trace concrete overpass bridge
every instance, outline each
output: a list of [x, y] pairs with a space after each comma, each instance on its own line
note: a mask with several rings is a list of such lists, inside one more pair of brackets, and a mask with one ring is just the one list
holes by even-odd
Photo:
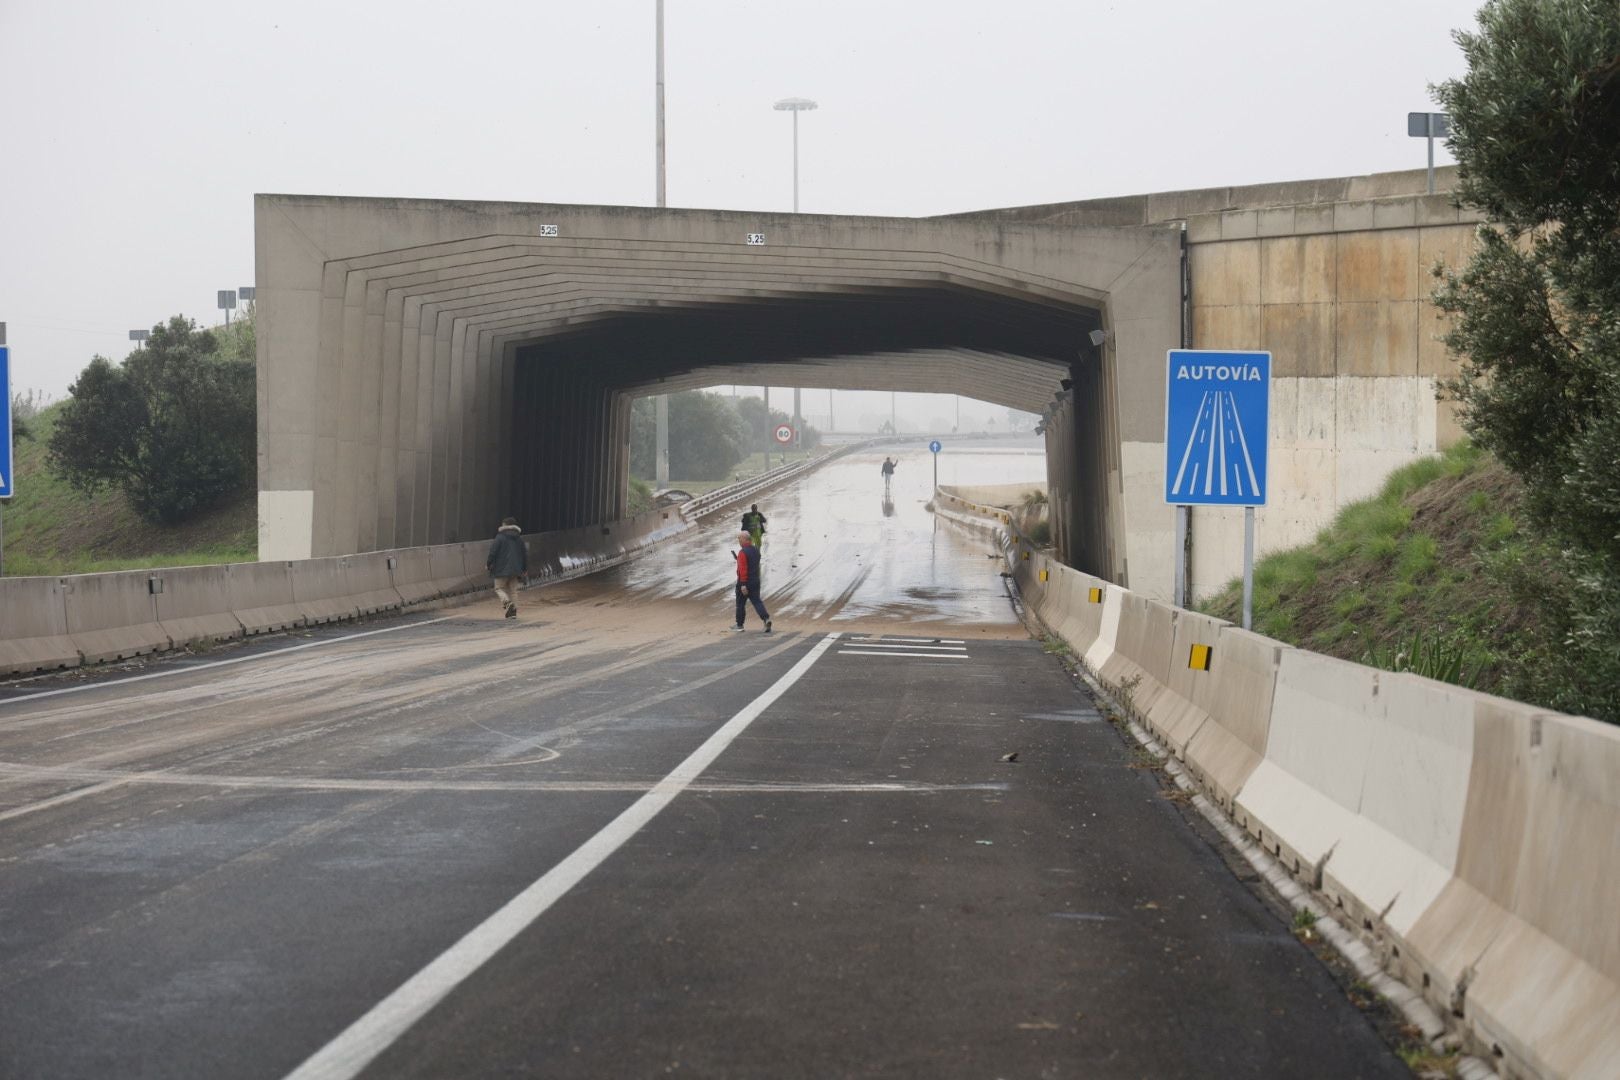
[[[1433, 396], [1434, 377], [1446, 371], [1422, 268], [1463, 250], [1472, 226], [1443, 196], [1422, 197], [1420, 173], [1143, 196], [922, 219], [268, 195], [255, 200], [259, 310], [261, 558], [304, 558], [478, 538], [505, 512], [540, 530], [575, 528], [624, 516], [630, 403], [634, 396], [730, 382], [957, 393], [1045, 414], [1055, 541], [1066, 563], [1159, 597], [1171, 593], [1173, 518], [1162, 500], [1163, 355], [1169, 347], [1269, 347], [1276, 355], [1274, 502], [1261, 516], [1261, 550], [1308, 538], [1344, 503], [1368, 494], [1391, 468], [1444, 445], [1449, 427]], [[1193, 523], [1192, 587], [1214, 588], [1238, 569], [1238, 516], [1202, 510]], [[1093, 329], [1109, 332], [1103, 349], [1088, 344]]]

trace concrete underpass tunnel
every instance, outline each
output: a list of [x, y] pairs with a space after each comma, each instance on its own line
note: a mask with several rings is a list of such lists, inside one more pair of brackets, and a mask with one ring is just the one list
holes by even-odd
[[[1162, 457], [1164, 350], [1182, 343], [1182, 258], [1179, 227], [1034, 224], [989, 214], [917, 219], [260, 194], [256, 206], [260, 559], [294, 559], [483, 539], [510, 512], [531, 532], [590, 525], [624, 516], [632, 398], [724, 383], [954, 393], [1045, 415], [1053, 538], [1064, 562], [1151, 594], [1169, 592], [1171, 518], [1150, 463]], [[1100, 354], [1087, 339], [1100, 326], [1111, 336]]]
[[728, 384], [955, 393], [1045, 416], [1053, 539], [1061, 559], [1098, 574], [1111, 567], [1107, 476], [1113, 468], [1100, 433], [1109, 427], [1102, 377], [1103, 352], [1090, 344], [1089, 333], [1101, 325], [1101, 313], [1087, 306], [1041, 303], [945, 285], [934, 288], [831, 290], [806, 297], [738, 297], [696, 305], [672, 305], [617, 314], [575, 330], [510, 345], [513, 387], [501, 468], [509, 504], [527, 529], [547, 531], [588, 525], [622, 516], [627, 488], [630, 403], [637, 396]]

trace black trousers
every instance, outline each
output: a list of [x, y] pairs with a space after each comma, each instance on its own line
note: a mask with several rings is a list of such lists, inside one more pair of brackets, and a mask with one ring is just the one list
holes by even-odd
[[760, 620], [768, 622], [770, 617], [758, 594], [757, 587], [748, 585], [740, 581], [736, 584], [736, 616], [735, 625], [740, 626], [744, 625], [747, 604], [751, 601], [754, 609]]

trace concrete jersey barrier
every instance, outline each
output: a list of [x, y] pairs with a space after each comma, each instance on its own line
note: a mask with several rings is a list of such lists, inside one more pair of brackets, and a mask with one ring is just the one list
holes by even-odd
[[65, 606], [61, 582], [56, 578], [0, 578], [0, 674], [14, 674], [75, 667], [82, 663], [79, 650], [68, 635]]
[[229, 609], [248, 635], [284, 630], [304, 625], [304, 615], [294, 599], [290, 563], [281, 561], [231, 564], [229, 578]]
[[[1509, 1077], [1620, 1077], [1620, 851], [1620, 729], [1409, 675], [1387, 672], [1290, 647], [1198, 613], [1169, 609], [1026, 550], [1005, 510], [940, 491], [934, 505], [941, 516], [1000, 531], [1009, 566], [1032, 608], [1116, 694], [1169, 746], [1210, 796], [1302, 882], [1320, 891], [1371, 946], [1383, 965], [1418, 990], [1438, 1012], [1460, 1017], [1472, 1047]], [[1207, 673], [1187, 667], [1193, 645], [1211, 645]]]
[[437, 599], [441, 596], [432, 568], [431, 551], [427, 546], [397, 550], [391, 553], [392, 565], [390, 572], [390, 581], [402, 604], [408, 606], [423, 603]]
[[[485, 563], [489, 540], [318, 559], [227, 564], [56, 577], [0, 578], [0, 675], [23, 674], [128, 658], [182, 646], [194, 641], [221, 640], [346, 619], [485, 590], [491, 586]], [[530, 553], [530, 579], [543, 580], [587, 572], [616, 563], [694, 526], [674, 508], [660, 508], [617, 523], [524, 537]]]
[[128, 571], [104, 574], [73, 575], [61, 579], [68, 634], [86, 663], [124, 659], [171, 648], [172, 640], [159, 623], [150, 583], [152, 575], [145, 571]]
[[243, 624], [231, 611], [231, 567], [226, 564], [152, 570], [149, 579], [156, 583], [153, 597], [159, 625], [176, 647], [193, 642], [214, 642], [234, 639], [244, 636]]

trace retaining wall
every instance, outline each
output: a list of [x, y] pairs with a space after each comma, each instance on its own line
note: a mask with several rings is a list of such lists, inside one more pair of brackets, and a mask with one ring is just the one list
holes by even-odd
[[[1300, 881], [1320, 891], [1383, 961], [1439, 1011], [1457, 1017], [1478, 1051], [1508, 1077], [1620, 1077], [1620, 729], [1409, 675], [1386, 672], [1297, 649], [1194, 612], [1170, 608], [1054, 562], [1019, 537], [1002, 509], [941, 489], [934, 503], [942, 515], [997, 532], [1026, 604], [1184, 764], [1208, 794]], [[1193, 665], [1193, 646], [1209, 646], [1207, 671]]]

